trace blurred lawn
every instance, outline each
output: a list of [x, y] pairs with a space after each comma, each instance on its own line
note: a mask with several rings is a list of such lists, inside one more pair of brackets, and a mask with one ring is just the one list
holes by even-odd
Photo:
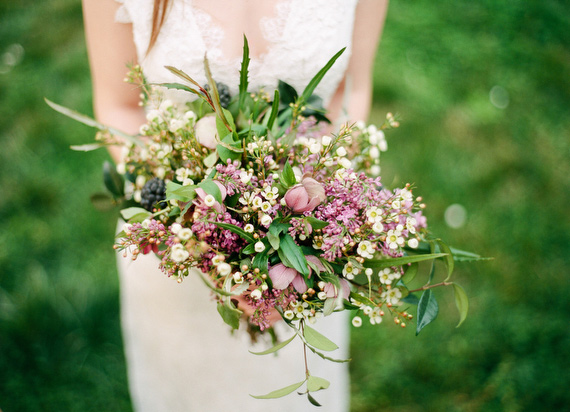
[[[570, 4], [547, 0], [406, 2], [394, 0], [391, 5], [375, 69], [375, 103], [372, 118], [378, 121], [389, 111], [401, 114], [401, 127], [388, 135], [390, 148], [383, 158], [383, 178], [386, 184], [414, 183], [428, 205], [427, 214], [432, 230], [453, 245], [495, 257], [495, 261], [459, 266], [455, 276], [471, 298], [470, 316], [458, 330], [451, 290], [436, 291], [445, 312], [417, 338], [410, 327], [404, 331], [388, 323], [354, 330], [352, 342], [352, 411], [514, 411], [565, 410], [570, 404], [569, 298], [570, 218], [567, 207], [570, 196], [570, 125], [567, 118], [570, 105]], [[0, 223], [0, 407], [4, 412], [49, 410], [68, 411], [130, 411], [118, 317], [118, 286], [111, 247], [116, 214], [98, 212], [90, 206], [89, 195], [102, 188], [100, 168], [105, 152], [76, 153], [68, 145], [92, 141], [93, 132], [51, 111], [43, 101], [43, 96], [90, 114], [91, 91], [82, 31], [80, 3], [72, 0], [30, 1], [0, 2]], [[444, 213], [451, 204], [461, 204], [468, 214], [464, 226], [454, 229], [445, 224]]]

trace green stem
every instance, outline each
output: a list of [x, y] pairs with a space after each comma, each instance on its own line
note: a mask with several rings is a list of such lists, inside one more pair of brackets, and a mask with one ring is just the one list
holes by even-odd
[[444, 281], [436, 284], [430, 285], [426, 285], [420, 288], [412, 290], [409, 290], [410, 293], [421, 291], [437, 287], [444, 286], [449, 286], [453, 284], [453, 282], [448, 282]]

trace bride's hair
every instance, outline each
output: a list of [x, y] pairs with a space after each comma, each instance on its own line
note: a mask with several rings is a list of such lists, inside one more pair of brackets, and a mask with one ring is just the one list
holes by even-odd
[[152, 26], [151, 35], [148, 46], [147, 53], [150, 51], [156, 42], [161, 28], [164, 22], [167, 10], [169, 4], [169, 0], [154, 0], [154, 3], [152, 19]]

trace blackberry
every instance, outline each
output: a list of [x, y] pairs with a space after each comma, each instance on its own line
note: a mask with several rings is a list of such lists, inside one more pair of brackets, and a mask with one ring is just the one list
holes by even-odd
[[166, 207], [166, 202], [163, 201], [166, 199], [166, 186], [164, 181], [158, 178], [154, 178], [146, 182], [141, 192], [141, 205], [147, 210], [151, 212], [155, 206], [159, 209]]
[[[220, 100], [220, 104], [222, 107], [227, 109], [230, 103], [231, 99], [229, 88], [226, 84], [222, 83], [216, 82], [216, 88], [217, 88]], [[205, 90], [209, 91], [210, 87], [207, 83], [204, 87]]]

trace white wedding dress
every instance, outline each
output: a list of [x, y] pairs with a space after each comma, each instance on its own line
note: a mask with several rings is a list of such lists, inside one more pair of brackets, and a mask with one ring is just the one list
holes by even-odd
[[[304, 380], [303, 347], [297, 339], [276, 355], [256, 356], [248, 350], [260, 351], [270, 347], [270, 342], [259, 342], [253, 349], [248, 334], [241, 330], [232, 334], [217, 312], [215, 303], [198, 276], [189, 276], [181, 285], [159, 272], [157, 258], [148, 254], [135, 260], [119, 257], [119, 267], [121, 286], [121, 313], [130, 391], [135, 412], [309, 411], [317, 409], [305, 398], [294, 393], [278, 400], [259, 400], [252, 398], [250, 394], [260, 395]], [[317, 92], [327, 104], [343, 77], [349, 58], [356, 0], [288, 0], [276, 2], [261, 0], [272, 5], [270, 13], [259, 20], [259, 29], [268, 46], [260, 54], [251, 56], [249, 91], [264, 87], [273, 91], [279, 78], [301, 91], [322, 66], [342, 47], [348, 48], [319, 85]], [[166, 82], [179, 81], [163, 67], [169, 64], [184, 71], [202, 84], [207, 83], [202, 66], [206, 51], [214, 79], [228, 85], [232, 93], [237, 93], [241, 55], [226, 56], [224, 52], [225, 29], [213, 16], [188, 0], [171, 0], [170, 9], [154, 48], [146, 55], [146, 50], [151, 32], [152, 0], [122, 0], [116, 18], [119, 23], [132, 23], [134, 39], [143, 71], [150, 82]], [[325, 378], [331, 382], [329, 389], [313, 394], [327, 412], [346, 412], [349, 408], [348, 366], [323, 360], [315, 356], [309, 356], [309, 368], [312, 375]], [[348, 321], [346, 316], [336, 314], [318, 321], [316, 328], [341, 347], [329, 356], [345, 359], [348, 355]], [[282, 341], [293, 334], [284, 323], [275, 326]], [[169, 91], [171, 100], [182, 101], [189, 98], [188, 94]]]

